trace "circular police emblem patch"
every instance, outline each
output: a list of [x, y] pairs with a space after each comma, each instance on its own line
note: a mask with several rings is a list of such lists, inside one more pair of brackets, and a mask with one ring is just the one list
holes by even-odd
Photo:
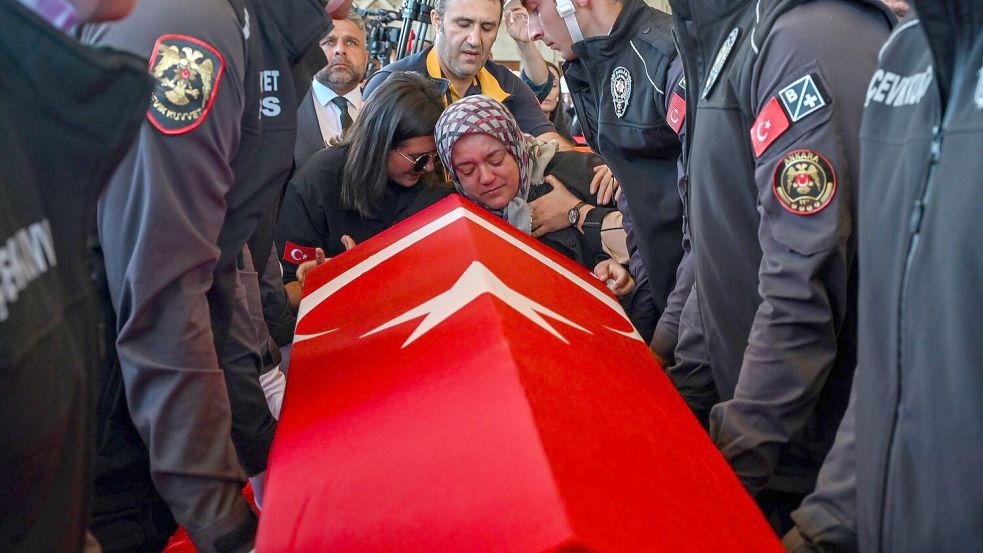
[[835, 172], [826, 158], [810, 150], [795, 150], [786, 155], [777, 165], [774, 181], [774, 193], [779, 202], [786, 210], [799, 215], [811, 215], [817, 213], [829, 205], [835, 193], [836, 185]]
[[149, 69], [155, 83], [148, 115], [150, 122], [161, 132], [171, 135], [184, 133], [194, 129], [203, 122], [212, 107], [224, 67], [224, 59], [218, 51], [210, 45], [193, 37], [178, 35], [162, 35], [157, 41], [150, 59]]
[[617, 118], [622, 118], [627, 109], [628, 104], [632, 91], [632, 80], [630, 72], [624, 67], [619, 66], [614, 69], [611, 76], [611, 93]]

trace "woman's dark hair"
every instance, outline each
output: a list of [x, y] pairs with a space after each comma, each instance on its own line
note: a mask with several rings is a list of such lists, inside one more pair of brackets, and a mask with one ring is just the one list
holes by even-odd
[[398, 143], [411, 138], [433, 135], [436, 123], [444, 108], [443, 99], [436, 84], [426, 77], [414, 72], [399, 72], [391, 75], [369, 97], [347, 133], [335, 145], [349, 148], [342, 181], [341, 198], [344, 204], [355, 209], [363, 217], [372, 217], [388, 193], [388, 154]]
[[[553, 110], [548, 116], [549, 121], [554, 124], [556, 131], [567, 140], [574, 142], [571, 134], [570, 123], [568, 119], [563, 98], [562, 89], [557, 98], [556, 104]], [[546, 62], [547, 67], [555, 73], [555, 77], [559, 79], [563, 77], [563, 72], [559, 66], [551, 62]], [[559, 83], [556, 84], [559, 88]], [[549, 91], [546, 94], [548, 97]]]

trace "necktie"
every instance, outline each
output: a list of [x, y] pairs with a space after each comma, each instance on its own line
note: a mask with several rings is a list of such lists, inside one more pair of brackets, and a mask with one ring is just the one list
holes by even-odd
[[342, 129], [342, 134], [345, 134], [353, 122], [348, 110], [348, 101], [345, 97], [337, 96], [330, 101], [340, 109], [340, 118]]

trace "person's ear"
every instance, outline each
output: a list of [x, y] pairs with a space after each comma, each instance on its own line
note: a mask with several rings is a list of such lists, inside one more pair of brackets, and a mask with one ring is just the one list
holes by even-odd
[[439, 14], [436, 9], [432, 9], [430, 14], [432, 23], [434, 27], [435, 31], [439, 31], [441, 27], [441, 18]]

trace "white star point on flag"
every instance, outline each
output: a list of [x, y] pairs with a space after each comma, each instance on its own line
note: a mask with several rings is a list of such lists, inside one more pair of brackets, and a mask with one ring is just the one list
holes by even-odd
[[545, 330], [565, 343], [570, 343], [559, 332], [542, 317], [543, 315], [592, 335], [590, 331], [546, 307], [515, 291], [509, 287], [482, 263], [474, 261], [449, 290], [417, 306], [363, 335], [363, 338], [423, 316], [425, 317], [401, 347], [406, 347], [484, 293], [490, 293]]

